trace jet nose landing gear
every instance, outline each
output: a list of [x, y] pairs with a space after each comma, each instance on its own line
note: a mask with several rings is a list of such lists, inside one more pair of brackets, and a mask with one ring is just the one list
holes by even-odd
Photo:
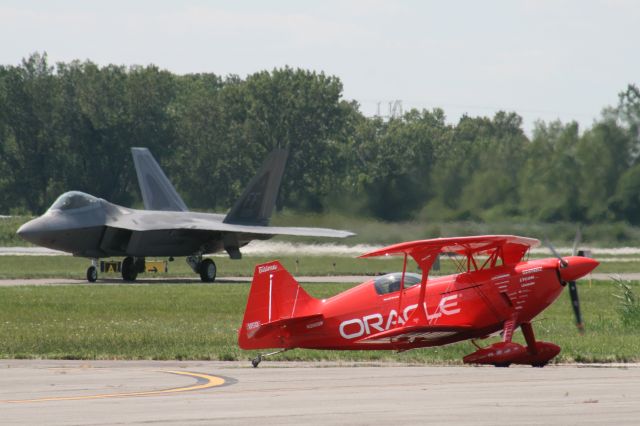
[[92, 259], [91, 264], [92, 265], [87, 268], [86, 275], [87, 281], [92, 283], [97, 281], [98, 274], [97, 269], [97, 259]]

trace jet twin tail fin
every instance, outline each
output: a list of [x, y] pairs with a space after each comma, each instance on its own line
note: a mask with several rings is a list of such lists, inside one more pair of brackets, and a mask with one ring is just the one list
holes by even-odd
[[305, 329], [320, 324], [323, 320], [323, 316], [316, 309], [318, 300], [310, 296], [278, 261], [256, 265], [242, 325], [238, 337], [239, 346], [244, 349], [254, 349], [280, 347], [285, 347], [291, 332], [299, 327]]
[[269, 155], [258, 172], [251, 181], [241, 196], [224, 219], [224, 223], [232, 224], [253, 225], [267, 226], [276, 201], [288, 154], [288, 151], [284, 149], [275, 149]]
[[148, 149], [135, 147], [131, 149], [139, 184], [142, 194], [144, 205], [146, 210], [180, 211], [188, 211], [188, 208]]
[[[251, 181], [241, 196], [224, 219], [224, 223], [267, 226], [275, 204], [288, 154], [286, 149], [275, 149], [269, 155], [258, 172]], [[148, 149], [139, 147], [131, 148], [139, 184], [142, 194], [145, 209], [150, 210], [179, 211], [188, 211], [188, 208]]]

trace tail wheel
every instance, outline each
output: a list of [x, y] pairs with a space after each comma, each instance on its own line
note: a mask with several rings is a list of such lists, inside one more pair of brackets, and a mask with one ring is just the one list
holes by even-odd
[[96, 282], [98, 274], [97, 272], [97, 268], [96, 267], [92, 265], [87, 270], [86, 277], [89, 283], [90, 282]]
[[217, 269], [215, 263], [210, 259], [204, 259], [200, 264], [199, 269], [200, 277], [203, 282], [214, 282], [216, 277]]
[[126, 257], [122, 263], [122, 276], [123, 280], [128, 281], [135, 281], [137, 277], [138, 271], [137, 265], [135, 263], [133, 257]]

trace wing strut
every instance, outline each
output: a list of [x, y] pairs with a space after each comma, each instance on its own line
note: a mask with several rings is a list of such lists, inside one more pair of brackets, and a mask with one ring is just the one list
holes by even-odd
[[426, 288], [428, 280], [428, 276], [430, 269], [438, 255], [438, 251], [431, 251], [427, 253], [423, 253], [418, 256], [413, 256], [419, 264], [422, 270], [422, 276], [420, 286], [420, 291], [418, 301], [418, 307], [413, 312], [407, 320], [405, 327], [423, 325], [428, 325], [426, 295]]
[[398, 304], [398, 308], [397, 312], [399, 313], [403, 312], [402, 307], [402, 303], [404, 291], [405, 277], [406, 272], [407, 260], [408, 256], [407, 253], [404, 253], [403, 267], [400, 285], [400, 291]]

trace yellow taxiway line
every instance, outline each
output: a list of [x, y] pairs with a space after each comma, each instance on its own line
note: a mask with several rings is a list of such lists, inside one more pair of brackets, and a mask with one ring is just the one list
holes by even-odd
[[223, 385], [225, 381], [223, 378], [211, 375], [199, 373], [180, 371], [170, 371], [162, 370], [162, 372], [173, 374], [182, 375], [198, 379], [198, 383], [194, 385], [190, 386], [158, 390], [135, 392], [89, 395], [81, 396], [49, 397], [32, 399], [14, 400], [0, 400], [0, 402], [9, 403], [26, 403], [35, 402], [58, 401], [86, 400], [97, 399], [132, 397], [137, 397], [159, 395], [186, 392], [207, 389]]

